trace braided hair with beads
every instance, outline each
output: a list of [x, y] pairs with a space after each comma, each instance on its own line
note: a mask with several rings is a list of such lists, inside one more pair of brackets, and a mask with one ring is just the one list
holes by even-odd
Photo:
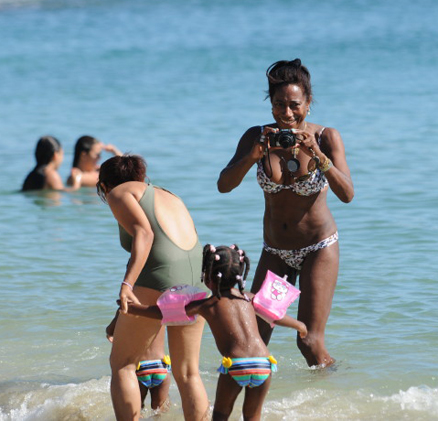
[[216, 247], [210, 244], [206, 244], [203, 250], [202, 277], [203, 281], [208, 280], [212, 281], [217, 287], [217, 291], [216, 296], [220, 299], [221, 295], [220, 291], [230, 290], [237, 284], [240, 292], [243, 293], [246, 278], [248, 274], [250, 266], [250, 262], [244, 250], [239, 249], [237, 245]]

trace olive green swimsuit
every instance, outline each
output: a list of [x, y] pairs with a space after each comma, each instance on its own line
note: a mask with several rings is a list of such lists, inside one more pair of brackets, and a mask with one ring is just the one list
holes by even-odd
[[[146, 263], [135, 284], [137, 286], [147, 287], [161, 292], [173, 286], [177, 285], [186, 284], [206, 289], [205, 285], [201, 281], [202, 251], [202, 247], [198, 239], [195, 246], [190, 250], [184, 250], [177, 246], [167, 235], [159, 224], [155, 215], [154, 206], [154, 186], [149, 183], [139, 203], [146, 215], [154, 233], [154, 239], [152, 247]], [[132, 238], [123, 227], [119, 225], [120, 242], [122, 246], [126, 251], [131, 252]], [[161, 187], [155, 186], [156, 188], [167, 191]]]

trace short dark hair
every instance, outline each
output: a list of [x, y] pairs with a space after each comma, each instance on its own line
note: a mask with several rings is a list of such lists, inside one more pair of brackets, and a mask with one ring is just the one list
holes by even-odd
[[131, 181], [138, 181], [143, 182], [146, 177], [146, 169], [147, 165], [145, 160], [141, 156], [125, 154], [121, 156], [115, 156], [105, 161], [101, 166], [99, 172], [99, 176], [97, 184], [97, 193], [105, 203], [106, 202], [105, 193], [102, 187], [102, 183], [107, 188], [112, 189], [123, 183]]
[[285, 85], [292, 84], [299, 86], [302, 90], [308, 101], [312, 101], [312, 90], [310, 73], [306, 67], [302, 65], [301, 60], [298, 58], [292, 61], [288, 61], [284, 60], [275, 62], [267, 69], [266, 74], [269, 86], [268, 97], [272, 100], [275, 93], [278, 88]]

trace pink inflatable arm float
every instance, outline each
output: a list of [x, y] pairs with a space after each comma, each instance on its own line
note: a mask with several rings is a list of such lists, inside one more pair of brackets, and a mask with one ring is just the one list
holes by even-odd
[[206, 298], [207, 292], [195, 287], [187, 285], [179, 285], [170, 288], [161, 295], [157, 301], [157, 304], [163, 315], [162, 324], [168, 326], [192, 324], [196, 321], [196, 315], [188, 317], [184, 308], [189, 302]]
[[261, 317], [273, 327], [274, 327], [274, 321], [281, 319], [285, 316], [287, 309], [290, 305], [299, 295], [300, 291], [287, 281], [287, 275], [283, 278], [280, 277], [268, 270], [264, 281], [261, 288], [253, 298], [253, 305], [257, 315]]

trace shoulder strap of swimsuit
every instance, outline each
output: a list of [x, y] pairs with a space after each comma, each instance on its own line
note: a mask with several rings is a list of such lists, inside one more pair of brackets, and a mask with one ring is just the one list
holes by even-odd
[[168, 193], [180, 199], [180, 197], [174, 193], [167, 189], [163, 187], [159, 186], [153, 186], [157, 189], [159, 189]]
[[322, 135], [324, 131], [326, 128], [327, 127], [322, 127], [322, 128], [319, 132], [318, 140], [318, 144], [320, 144]]
[[160, 232], [173, 244], [175, 244], [169, 237], [163, 229], [157, 219], [155, 212], [155, 189], [159, 189], [168, 192], [176, 197], [178, 197], [171, 192], [159, 186], [155, 186], [149, 183], [144, 195], [140, 202], [140, 203], [148, 219], [155, 234], [157, 235], [158, 232]]
[[156, 220], [154, 204], [155, 194], [154, 187], [155, 186], [148, 182], [146, 190], [141, 200], [140, 199], [140, 204], [142, 207], [148, 219], [152, 226], [157, 224], [157, 220]]

